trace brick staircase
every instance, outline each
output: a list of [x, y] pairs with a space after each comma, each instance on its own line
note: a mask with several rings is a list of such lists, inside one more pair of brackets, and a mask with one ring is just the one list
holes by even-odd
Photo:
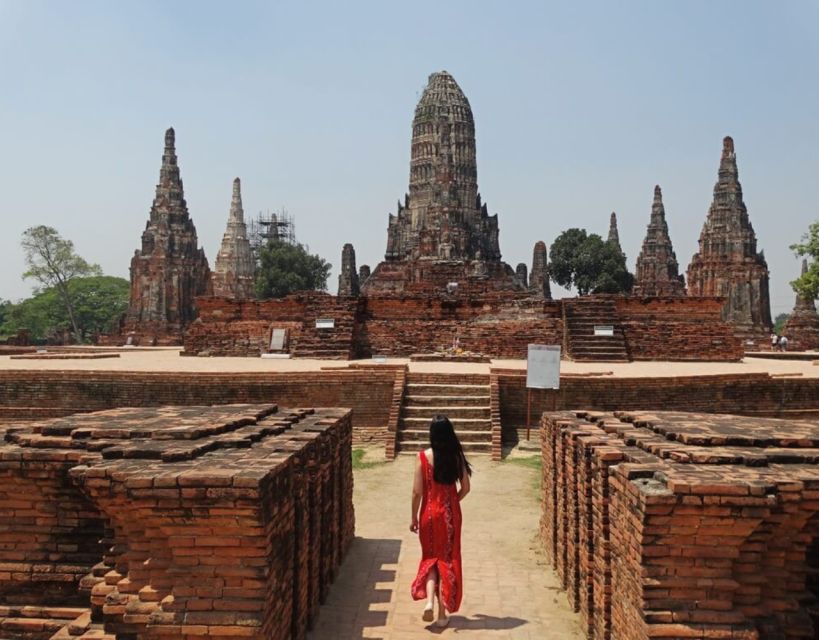
[[[563, 309], [567, 340], [567, 356], [577, 361], [630, 362], [624, 335], [619, 323], [619, 319], [614, 302], [603, 298], [590, 297], [564, 301]], [[594, 336], [594, 325], [609, 325], [614, 327], [614, 336]]]
[[458, 375], [409, 373], [399, 420], [396, 445], [398, 453], [415, 453], [429, 446], [429, 423], [435, 415], [444, 414], [450, 419], [466, 452], [491, 454], [492, 445], [490, 408], [490, 387], [488, 375]]

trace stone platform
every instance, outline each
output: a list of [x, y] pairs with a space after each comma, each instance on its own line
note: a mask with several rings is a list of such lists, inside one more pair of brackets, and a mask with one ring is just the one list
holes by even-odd
[[[51, 638], [236, 638], [301, 638], [327, 593], [353, 536], [351, 425], [349, 409], [280, 409], [273, 405], [244, 405], [126, 408], [0, 428], [0, 513], [4, 515], [0, 551], [0, 624], [4, 638], [37, 640]], [[76, 606], [83, 611], [55, 632], [55, 622], [70, 616]]]
[[590, 639], [696, 638], [711, 639], [815, 638], [819, 632], [819, 448], [819, 423], [670, 412], [557, 412], [544, 415], [542, 423], [543, 479], [543, 512], [541, 532], [548, 554]]

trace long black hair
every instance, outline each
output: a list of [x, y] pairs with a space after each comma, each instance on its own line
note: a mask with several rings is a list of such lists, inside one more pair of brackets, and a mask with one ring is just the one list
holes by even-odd
[[449, 419], [443, 415], [435, 415], [430, 425], [430, 442], [433, 453], [433, 477], [436, 482], [444, 484], [453, 484], [462, 477], [464, 470], [471, 476], [472, 470], [471, 466], [467, 460], [460, 442]]

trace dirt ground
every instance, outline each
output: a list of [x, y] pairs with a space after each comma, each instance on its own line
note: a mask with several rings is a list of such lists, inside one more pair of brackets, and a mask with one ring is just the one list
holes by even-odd
[[[108, 350], [120, 354], [119, 358], [80, 360], [37, 360], [13, 359], [9, 356], [0, 356], [0, 370], [59, 370], [196, 372], [211, 373], [234, 372], [271, 372], [314, 371], [324, 368], [346, 368], [347, 362], [329, 360], [208, 357], [180, 357], [180, 348], [156, 348], [141, 350], [118, 349]], [[664, 377], [727, 374], [760, 373], [795, 375], [803, 377], [819, 377], [819, 366], [815, 366], [811, 360], [775, 360], [749, 357], [738, 363], [664, 362], [596, 363], [563, 361], [560, 372], [568, 374], [596, 373], [616, 377]], [[490, 366], [505, 368], [526, 369], [526, 360], [494, 360], [490, 363], [455, 363], [417, 362], [409, 363], [412, 372], [470, 373], [489, 373]], [[397, 364], [410, 362], [405, 358], [387, 358], [385, 364]], [[819, 352], [815, 355], [819, 363]]]
[[356, 539], [322, 610], [310, 640], [349, 638], [411, 639], [439, 635], [463, 638], [581, 639], [576, 615], [570, 609], [553, 570], [545, 563], [537, 538], [539, 514], [539, 472], [532, 453], [517, 454], [500, 463], [476, 456], [471, 460], [475, 468], [470, 495], [463, 502], [462, 556], [464, 579], [464, 595], [461, 611], [452, 615], [449, 627], [442, 631], [421, 621], [423, 602], [414, 602], [408, 593], [420, 559], [420, 546], [416, 535], [409, 531], [411, 483], [415, 456], [399, 456], [395, 462], [383, 462], [383, 450], [372, 449], [363, 460], [373, 460], [373, 467], [355, 470]]

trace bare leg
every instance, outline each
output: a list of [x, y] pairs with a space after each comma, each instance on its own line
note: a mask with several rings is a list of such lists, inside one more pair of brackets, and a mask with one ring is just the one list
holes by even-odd
[[439, 587], [439, 577], [437, 568], [435, 565], [428, 574], [427, 579], [427, 583], [428, 605], [430, 608], [434, 606], [434, 599]]

